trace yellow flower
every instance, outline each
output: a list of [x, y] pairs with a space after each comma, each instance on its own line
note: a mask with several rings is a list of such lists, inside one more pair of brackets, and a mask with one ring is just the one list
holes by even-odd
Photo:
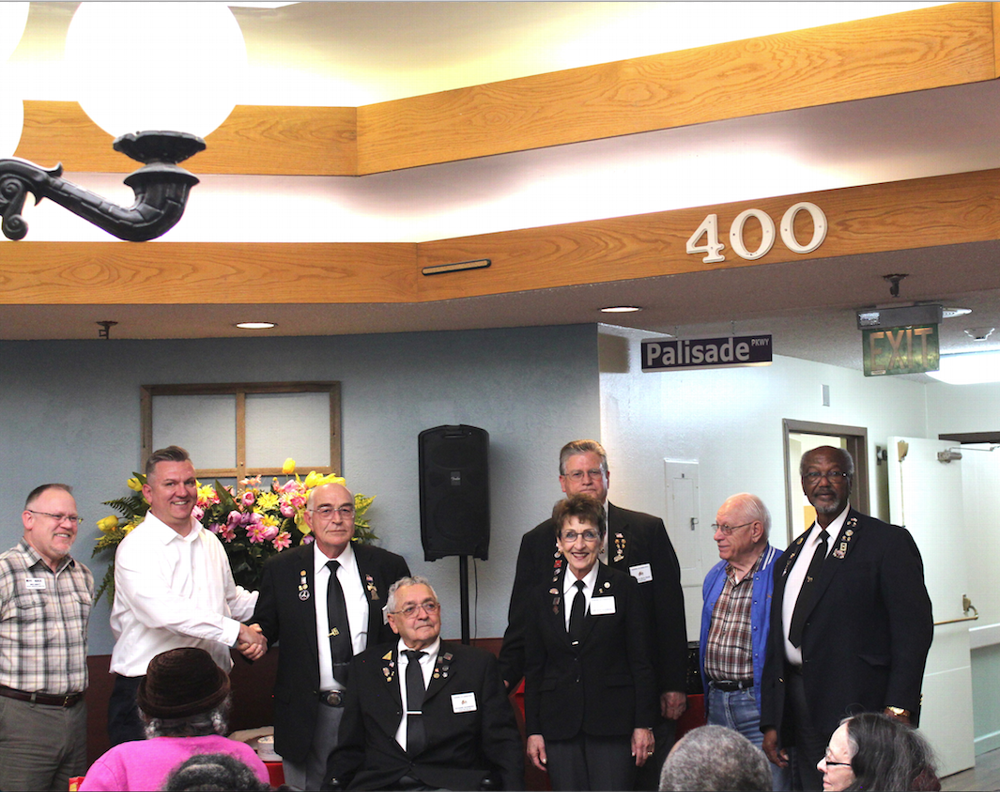
[[98, 521], [97, 522], [97, 526], [101, 532], [106, 534], [117, 528], [119, 523], [117, 516], [111, 515]]
[[253, 510], [262, 514], [276, 508], [278, 504], [278, 495], [273, 492], [265, 492], [259, 493]]
[[279, 520], [272, 515], [268, 515], [264, 514], [261, 519], [263, 525], [270, 527], [275, 527], [279, 525]]
[[136, 526], [135, 524], [129, 523], [123, 527], [123, 530], [126, 535], [132, 531]]
[[285, 460], [282, 469], [282, 473], [285, 475], [290, 475], [294, 473], [296, 465], [295, 460], [290, 457]]
[[142, 485], [138, 478], [134, 477], [130, 477], [127, 482], [127, 486], [132, 490], [138, 492], [142, 490]]
[[313, 470], [308, 474], [304, 483], [306, 488], [309, 489], [330, 484], [337, 484], [344, 485], [346, 480], [334, 474], [323, 475]]

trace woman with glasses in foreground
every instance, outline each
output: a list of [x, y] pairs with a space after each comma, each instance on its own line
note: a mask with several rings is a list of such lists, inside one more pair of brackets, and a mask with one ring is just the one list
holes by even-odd
[[556, 504], [553, 513], [557, 547], [563, 557], [551, 582], [534, 590], [530, 595], [528, 632], [526, 637], [525, 712], [528, 756], [535, 766], [548, 772], [553, 790], [632, 790], [634, 773], [654, 752], [652, 728], [657, 714], [658, 698], [648, 650], [647, 621], [635, 578], [598, 562], [606, 532], [606, 517], [603, 505], [591, 497], [578, 494]]
[[940, 790], [941, 786], [936, 774], [931, 750], [925, 739], [913, 728], [883, 714], [869, 712], [845, 719], [831, 737], [824, 758], [816, 765], [823, 774], [824, 791], [835, 792], [842, 790], [878, 790], [886, 792], [922, 792], [926, 790]]

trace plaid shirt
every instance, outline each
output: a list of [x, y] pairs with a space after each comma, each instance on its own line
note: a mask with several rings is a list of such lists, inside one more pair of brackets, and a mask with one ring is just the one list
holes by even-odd
[[53, 572], [37, 552], [23, 540], [14, 548], [0, 554], [0, 684], [22, 691], [61, 695], [83, 692], [87, 686], [87, 631], [94, 590], [93, 576], [87, 567], [68, 556], [62, 561], [57, 572]]
[[713, 610], [705, 654], [705, 671], [710, 680], [753, 684], [753, 660], [751, 610], [754, 575], [761, 561], [759, 556], [753, 566], [737, 584], [733, 567], [729, 564], [726, 569], [726, 582]]

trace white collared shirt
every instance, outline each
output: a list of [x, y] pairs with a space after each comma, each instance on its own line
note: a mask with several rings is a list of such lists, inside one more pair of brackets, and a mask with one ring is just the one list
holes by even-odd
[[[804, 541], [803, 545], [787, 578], [782, 601], [782, 616], [785, 651], [787, 659], [792, 665], [802, 666], [802, 656], [801, 647], [793, 647], [788, 638], [789, 630], [796, 603], [810, 563], [820, 542], [820, 534], [823, 530], [815, 521]], [[849, 504], [830, 524], [826, 529], [829, 536], [827, 547], [827, 559], [842, 529], [850, 508]]]
[[[337, 575], [345, 597], [353, 651], [355, 655], [365, 650], [367, 646], [367, 631], [369, 615], [369, 606], [352, 546], [348, 545], [336, 559], [340, 564]], [[326, 565], [329, 559], [314, 542], [314, 567], [315, 609], [318, 643], [318, 655], [320, 674], [320, 689], [325, 691], [334, 689], [343, 690], [343, 686], [334, 680], [329, 635], [329, 622], [326, 604], [331, 571]]]
[[[572, 605], [578, 590], [576, 586], [577, 578], [568, 567], [564, 579], [563, 593], [565, 626], [568, 632]], [[599, 567], [596, 563], [583, 579], [584, 587], [582, 592], [585, 598], [584, 614], [589, 613], [590, 603], [595, 587]]]
[[[400, 698], [402, 706], [402, 718], [395, 735], [396, 742], [406, 751], [407, 727], [407, 713], [408, 707], [406, 685], [406, 670], [409, 660], [403, 652], [409, 649], [401, 638], [397, 643], [397, 653], [398, 683], [400, 687]], [[427, 654], [419, 659], [426, 692], [430, 684], [433, 669], [436, 662], [440, 647], [440, 637], [430, 645], [421, 650]]]
[[183, 537], [149, 511], [143, 522], [122, 539], [115, 556], [115, 597], [110, 623], [116, 640], [110, 666], [112, 672], [131, 677], [144, 675], [150, 660], [159, 653], [181, 647], [203, 648], [227, 672], [233, 667], [230, 649], [237, 641], [240, 623], [252, 616], [259, 595], [235, 584], [226, 552], [219, 538], [206, 530], [192, 517], [192, 530]]

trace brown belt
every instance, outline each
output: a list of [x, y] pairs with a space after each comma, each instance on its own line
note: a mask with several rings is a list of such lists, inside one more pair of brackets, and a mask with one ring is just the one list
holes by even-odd
[[84, 693], [80, 692], [61, 696], [26, 692], [0, 685], [0, 696], [36, 704], [69, 708], [74, 706], [84, 698]]

